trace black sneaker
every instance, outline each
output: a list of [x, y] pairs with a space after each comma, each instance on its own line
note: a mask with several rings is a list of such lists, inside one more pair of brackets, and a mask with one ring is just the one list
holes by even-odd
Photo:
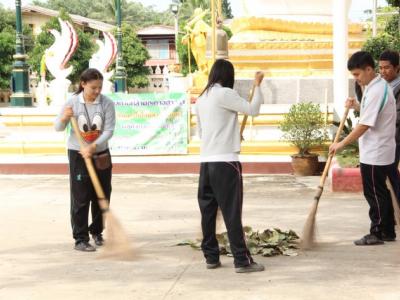
[[221, 267], [221, 262], [219, 261], [215, 263], [207, 263], [206, 266], [207, 269], [215, 269]]
[[103, 246], [104, 242], [104, 240], [102, 236], [102, 234], [93, 234], [92, 237], [94, 241], [95, 245], [99, 246]]
[[372, 234], [367, 234], [369, 235], [366, 235], [360, 239], [355, 241], [354, 242], [355, 245], [360, 246], [378, 245], [384, 244], [384, 241], [376, 236]]
[[240, 267], [236, 267], [235, 270], [236, 273], [244, 273], [257, 272], [264, 271], [264, 269], [265, 269], [263, 265], [252, 262], [251, 264], [246, 266]]
[[74, 247], [75, 250], [86, 252], [93, 252], [97, 250], [88, 242], [84, 241], [79, 241], [81, 242], [77, 242]]
[[382, 233], [382, 240], [387, 242], [391, 242], [396, 240], [396, 235], [394, 234], [388, 234]]

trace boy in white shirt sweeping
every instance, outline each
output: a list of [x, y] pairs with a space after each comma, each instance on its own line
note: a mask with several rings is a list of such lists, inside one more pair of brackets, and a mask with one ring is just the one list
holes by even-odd
[[390, 193], [386, 185], [386, 180], [395, 160], [395, 153], [396, 105], [392, 90], [384, 79], [375, 73], [375, 64], [371, 55], [363, 50], [353, 54], [348, 61], [348, 69], [352, 74], [358, 84], [365, 87], [361, 104], [353, 98], [347, 99], [346, 106], [361, 112], [359, 122], [347, 137], [340, 142], [331, 144], [329, 151], [333, 153], [358, 139], [360, 151], [360, 167], [363, 185], [364, 195], [370, 207], [369, 214], [371, 221], [370, 233], [353, 243], [359, 246], [383, 244], [385, 239], [394, 234], [394, 216]]

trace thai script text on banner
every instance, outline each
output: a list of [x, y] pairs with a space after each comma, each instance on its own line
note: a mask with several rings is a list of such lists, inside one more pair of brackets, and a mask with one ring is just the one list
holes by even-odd
[[187, 154], [188, 132], [188, 106], [186, 93], [162, 93], [128, 94], [117, 93], [106, 95], [114, 101], [116, 112], [116, 125], [113, 137], [110, 141], [110, 148], [113, 155], [152, 155], [175, 154]]

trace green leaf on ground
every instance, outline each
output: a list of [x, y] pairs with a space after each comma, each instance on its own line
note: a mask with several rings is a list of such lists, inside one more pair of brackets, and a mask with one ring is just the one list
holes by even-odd
[[[267, 229], [261, 232], [254, 231], [251, 227], [247, 226], [242, 229], [244, 230], [246, 243], [251, 255], [257, 255], [259, 254], [266, 257], [279, 255], [292, 256], [297, 256], [298, 243], [297, 242], [299, 238], [297, 234], [292, 230], [284, 231], [278, 228], [271, 229]], [[220, 249], [220, 254], [223, 255], [232, 256], [227, 231], [216, 235]], [[201, 248], [201, 240], [191, 241], [187, 240], [177, 244], [177, 246], [186, 246], [188, 245], [195, 249], [200, 250]]]

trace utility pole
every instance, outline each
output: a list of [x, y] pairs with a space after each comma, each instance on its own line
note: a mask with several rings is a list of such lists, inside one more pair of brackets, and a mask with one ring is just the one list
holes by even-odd
[[126, 92], [127, 87], [126, 80], [126, 71], [123, 63], [122, 50], [122, 41], [121, 20], [122, 20], [121, 13], [121, 1], [119, 0], [115, 0], [116, 8], [117, 30], [117, 42], [118, 40], [117, 51], [116, 71], [115, 78], [115, 92]]
[[29, 79], [29, 66], [26, 62], [27, 56], [25, 53], [23, 37], [22, 28], [21, 0], [15, 0], [16, 10], [16, 54], [13, 56], [14, 60], [11, 82], [12, 91], [11, 100], [11, 106], [32, 106], [32, 96], [30, 92]]
[[178, 23], [178, 16], [179, 8], [178, 3], [175, 3], [175, 2], [171, 4], [171, 10], [174, 15], [175, 27], [174, 25], [175, 37], [175, 63], [177, 64], [179, 63], [178, 48], [178, 30], [179, 32]]
[[372, 35], [374, 38], [377, 34], [377, 0], [371, 0], [373, 1], [372, 18]]

